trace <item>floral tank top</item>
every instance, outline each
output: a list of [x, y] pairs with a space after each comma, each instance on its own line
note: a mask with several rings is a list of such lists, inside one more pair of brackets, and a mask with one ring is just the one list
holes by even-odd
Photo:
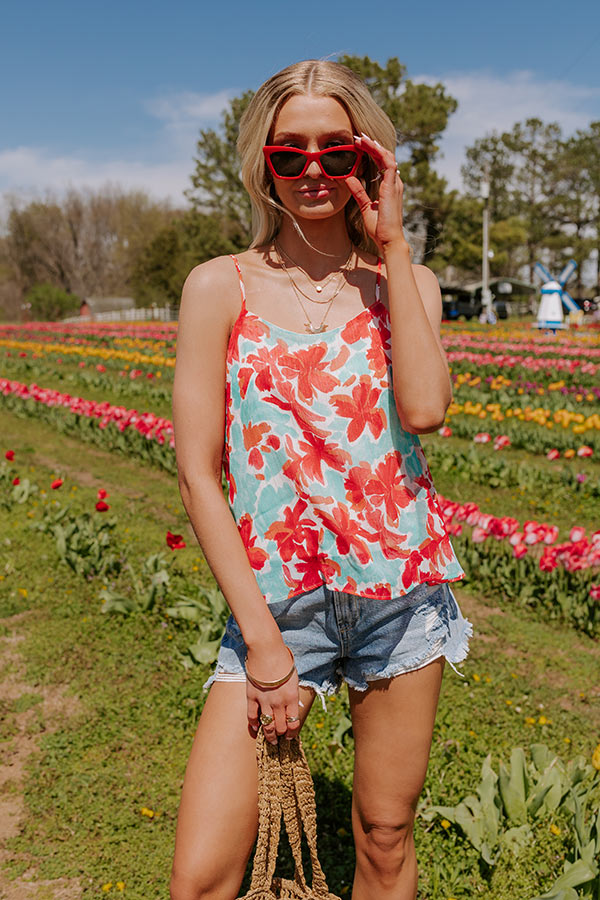
[[282, 600], [326, 584], [330, 589], [382, 600], [403, 595], [420, 583], [440, 583], [465, 577], [446, 532], [431, 476], [419, 439], [402, 428], [396, 410], [392, 386], [390, 313], [379, 300], [381, 264], [379, 260], [374, 303], [343, 325], [318, 334], [293, 332], [270, 323], [247, 309], [242, 275], [237, 258], [232, 256], [240, 278], [242, 308], [230, 334], [226, 360], [226, 417], [223, 466], [228, 485], [228, 500], [259, 587], [267, 603]]

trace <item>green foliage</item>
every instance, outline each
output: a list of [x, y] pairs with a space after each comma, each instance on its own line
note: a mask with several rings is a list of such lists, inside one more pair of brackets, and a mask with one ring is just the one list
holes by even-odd
[[195, 210], [225, 220], [232, 229], [235, 243], [247, 245], [251, 238], [251, 212], [250, 201], [240, 178], [240, 164], [236, 148], [240, 119], [255, 92], [249, 90], [230, 101], [229, 108], [224, 111], [219, 131], [212, 129], [201, 130], [195, 160], [195, 168], [191, 176], [192, 188], [185, 192]]
[[78, 312], [80, 305], [80, 298], [73, 294], [53, 285], [45, 283], [35, 285], [30, 289], [25, 298], [25, 302], [30, 305], [30, 315], [34, 320], [53, 321], [70, 316]]
[[[584, 896], [596, 897], [600, 882], [597, 860], [600, 853], [600, 786], [595, 769], [581, 756], [566, 764], [543, 744], [533, 744], [530, 749], [532, 762], [528, 762], [521, 747], [513, 748], [508, 768], [501, 760], [496, 774], [491, 764], [492, 755], [488, 754], [482, 765], [480, 782], [474, 795], [467, 796], [456, 806], [428, 806], [420, 813], [426, 821], [438, 817], [456, 825], [489, 866], [494, 866], [503, 852], [510, 849], [517, 857], [523, 847], [535, 840], [536, 825], [559, 819], [568, 827], [569, 853], [564, 872], [555, 882], [549, 892], [534, 900], [547, 900], [580, 896], [568, 890], [585, 885]], [[585, 815], [588, 804], [592, 807], [591, 815]]]
[[116, 612], [124, 614], [129, 614], [138, 611], [150, 611], [163, 599], [170, 580], [166, 559], [162, 553], [155, 553], [142, 560], [139, 576], [129, 561], [124, 566], [124, 571], [129, 577], [129, 583], [125, 589], [121, 583], [118, 591], [110, 588], [103, 588], [98, 598], [103, 601], [102, 612]]
[[176, 602], [164, 610], [165, 614], [174, 619], [179, 619], [194, 623], [197, 628], [195, 640], [181, 656], [182, 663], [187, 669], [195, 664], [210, 664], [216, 660], [221, 639], [230, 611], [228, 605], [219, 589], [214, 587], [210, 589], [188, 586], [186, 592], [176, 595]]
[[193, 267], [211, 258], [240, 251], [244, 245], [243, 239], [223, 216], [209, 215], [193, 210], [175, 219], [155, 236], [139, 256], [131, 277], [132, 290], [139, 304], [144, 305], [152, 303], [178, 305], [184, 281]]
[[113, 533], [116, 526], [115, 517], [107, 518], [99, 513], [84, 512], [78, 515], [73, 514], [69, 506], [63, 506], [56, 501], [51, 505], [47, 506], [40, 521], [32, 522], [30, 527], [37, 531], [50, 534], [54, 539], [59, 558], [77, 574], [89, 580], [99, 576], [107, 577], [121, 571], [122, 559], [116, 552], [113, 542]]

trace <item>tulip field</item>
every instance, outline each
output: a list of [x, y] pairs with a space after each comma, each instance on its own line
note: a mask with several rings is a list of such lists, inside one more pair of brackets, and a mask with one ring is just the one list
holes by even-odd
[[[39, 737], [42, 766], [31, 766], [23, 776], [21, 817], [0, 853], [0, 868], [16, 886], [31, 876], [48, 886], [48, 897], [128, 895], [132, 898], [165, 897], [181, 780], [208, 678], [228, 611], [188, 523], [177, 490], [171, 399], [177, 323], [27, 323], [0, 326], [0, 509], [4, 545], [0, 568], [0, 635], [21, 634], [25, 697], [42, 699], [0, 701], [11, 725], [0, 725], [0, 740], [17, 745], [20, 725]], [[421, 437], [444, 518], [467, 577], [455, 592], [474, 629], [470, 656], [460, 667], [463, 677], [446, 672], [426, 785], [416, 814], [421, 900], [600, 899], [600, 328], [585, 325], [552, 336], [513, 322], [501, 325], [443, 324], [443, 339], [453, 381], [453, 401], [440, 432]], [[332, 891], [349, 897], [353, 864], [350, 813], [353, 740], [345, 691], [323, 710], [317, 701], [302, 733], [316, 783], [321, 855]], [[73, 713], [53, 719], [47, 692], [59, 687], [79, 698]]]

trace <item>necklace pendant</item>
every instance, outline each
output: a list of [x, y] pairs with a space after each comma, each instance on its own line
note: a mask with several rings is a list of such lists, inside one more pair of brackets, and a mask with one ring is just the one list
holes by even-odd
[[322, 291], [322, 286], [318, 285], [316, 285], [316, 291], [319, 293], [323, 292]]
[[312, 334], [321, 333], [325, 331], [327, 327], [323, 324], [319, 325], [314, 325], [309, 322], [305, 322], [307, 332]]

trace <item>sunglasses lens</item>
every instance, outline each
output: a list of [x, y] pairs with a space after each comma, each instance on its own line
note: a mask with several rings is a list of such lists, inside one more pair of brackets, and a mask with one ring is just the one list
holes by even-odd
[[304, 167], [306, 160], [305, 156], [300, 153], [286, 150], [284, 151], [274, 152], [270, 154], [270, 160], [274, 170], [279, 177], [298, 177], [301, 173]]
[[321, 156], [321, 163], [326, 174], [335, 177], [343, 177], [349, 175], [356, 163], [358, 155], [355, 150], [331, 150]]

